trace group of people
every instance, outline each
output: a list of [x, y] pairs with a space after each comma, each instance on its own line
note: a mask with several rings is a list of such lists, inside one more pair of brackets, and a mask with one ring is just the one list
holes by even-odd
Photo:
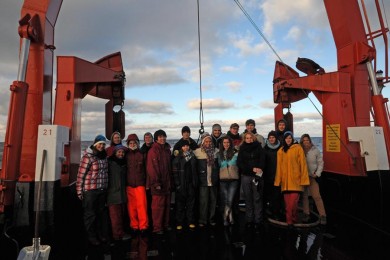
[[[222, 218], [223, 225], [228, 226], [236, 223], [238, 202], [240, 198], [240, 186], [245, 199], [245, 219], [247, 228], [259, 231], [263, 223], [266, 209], [272, 218], [279, 219], [285, 214], [287, 224], [292, 225], [298, 222], [297, 212], [299, 196], [303, 194], [304, 221], [308, 221], [310, 214], [308, 195], [310, 191], [320, 215], [320, 222], [326, 225], [326, 215], [316, 179], [321, 176], [323, 165], [321, 153], [313, 144], [308, 134], [302, 135], [299, 145], [294, 139], [293, 133], [287, 129], [287, 122], [283, 119], [279, 120], [276, 130], [270, 131], [266, 139], [257, 133], [254, 120], [250, 119], [245, 122], [246, 130], [240, 135], [238, 123], [232, 124], [228, 132], [224, 135], [219, 124], [213, 124], [211, 134], [203, 133], [199, 144], [190, 137], [191, 131], [187, 125], [182, 128], [182, 137], [171, 150], [165, 131], [157, 130], [153, 135], [149, 132], [144, 134], [144, 143], [141, 148], [137, 134], [129, 134], [126, 140], [126, 146], [122, 145], [122, 135], [118, 132], [113, 132], [109, 147], [105, 148], [106, 138], [102, 135], [98, 135], [82, 156], [77, 177], [76, 188], [78, 198], [82, 201], [84, 224], [89, 242], [94, 246], [109, 240], [110, 229], [107, 223], [111, 223], [111, 232], [113, 240], [123, 240], [131, 237], [126, 233], [124, 212], [128, 213], [131, 231], [145, 234], [149, 230], [156, 234], [162, 234], [170, 228], [170, 216], [171, 194], [175, 191], [175, 217], [176, 229], [180, 231], [185, 228], [193, 230], [197, 227], [215, 226], [217, 222], [217, 208]], [[285, 204], [285, 213], [281, 206]]]

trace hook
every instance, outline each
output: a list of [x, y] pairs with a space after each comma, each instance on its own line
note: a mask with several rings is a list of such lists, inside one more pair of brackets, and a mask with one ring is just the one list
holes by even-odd
[[204, 134], [205, 130], [204, 132], [204, 127], [202, 122], [199, 130], [199, 134], [201, 135]]

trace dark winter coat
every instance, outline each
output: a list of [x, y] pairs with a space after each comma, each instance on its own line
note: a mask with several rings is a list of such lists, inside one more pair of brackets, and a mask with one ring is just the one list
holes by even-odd
[[260, 168], [264, 171], [265, 161], [265, 154], [264, 150], [259, 142], [256, 141], [252, 143], [248, 143], [244, 142], [240, 147], [240, 150], [238, 154], [237, 164], [240, 170], [240, 173], [244, 175], [251, 176], [255, 176], [255, 173], [253, 172], [253, 168]]
[[273, 184], [274, 182], [276, 172], [277, 164], [277, 153], [280, 147], [280, 143], [277, 139], [277, 145], [272, 145], [267, 142], [269, 141], [266, 141], [266, 145], [264, 149], [265, 151], [265, 164], [264, 175], [265, 181], [270, 182]]
[[127, 186], [133, 187], [144, 186], [146, 185], [146, 174], [145, 172], [146, 168], [145, 155], [138, 149], [134, 150], [129, 150], [126, 155], [127, 167]]
[[[147, 155], [148, 151], [150, 150], [151, 146], [147, 146], [146, 143], [145, 143], [141, 146], [140, 151], [146, 155]], [[152, 144], [153, 146], [153, 143]]]
[[215, 135], [211, 135], [212, 141], [215, 148], [218, 148], [220, 144], [222, 137], [223, 137], [227, 134], [221, 133], [222, 134], [218, 137], [213, 136]]
[[126, 190], [126, 176], [127, 170], [125, 158], [121, 161], [113, 157], [109, 157], [108, 162], [109, 166], [108, 177], [107, 202], [108, 205], [119, 204], [125, 203], [127, 201]]
[[[148, 184], [148, 188], [150, 188], [152, 195], [168, 195], [171, 191], [171, 184], [172, 180], [171, 171], [171, 158], [170, 145], [166, 143], [167, 144], [162, 145], [157, 143], [153, 143], [152, 147], [149, 151], [147, 157], [147, 166]], [[159, 185], [161, 189], [156, 189]]]
[[192, 156], [191, 159], [187, 161], [183, 155], [183, 153], [180, 153], [179, 155], [175, 157], [172, 163], [172, 170], [176, 191], [177, 192], [183, 191], [187, 190], [190, 185], [195, 189], [198, 185], [197, 166], [197, 162], [194, 154], [192, 152]]
[[[196, 142], [190, 137], [188, 141], [191, 144], [189, 145], [191, 150], [194, 151], [198, 148], [198, 146]], [[178, 151], [182, 150], [181, 149], [181, 145], [182, 147], [181, 143], [184, 139], [182, 138], [174, 145], [173, 152]]]

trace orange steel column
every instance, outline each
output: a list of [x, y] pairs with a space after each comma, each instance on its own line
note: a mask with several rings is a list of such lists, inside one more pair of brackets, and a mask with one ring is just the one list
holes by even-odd
[[29, 89], [27, 97], [26, 108], [26, 112], [24, 120], [24, 126], [22, 142], [22, 151], [20, 161], [20, 173], [16, 173], [19, 177], [19, 181], [24, 181], [29, 182], [34, 180], [35, 176], [36, 153], [38, 130], [38, 125], [43, 124], [51, 124], [52, 118], [52, 83], [53, 69], [54, 31], [57, 18], [62, 4], [62, 0], [25, 0], [22, 8], [21, 15], [23, 17], [28, 14], [32, 16], [37, 15], [41, 26], [40, 37], [37, 42], [32, 42], [30, 48], [29, 62], [27, 68], [26, 81], [29, 85]]
[[[2, 165], [3, 168], [0, 173], [0, 212], [4, 212], [4, 206], [13, 205], [16, 182], [20, 176], [21, 172], [25, 172], [23, 180], [32, 181], [34, 177], [35, 165], [37, 133], [38, 125], [42, 123], [44, 117], [50, 124], [51, 116], [51, 99], [52, 59], [53, 55], [52, 50], [53, 37], [55, 21], [61, 6], [62, 0], [49, 1], [30, 1], [26, 0], [22, 8], [20, 24], [18, 30], [21, 38], [20, 59], [19, 63], [18, 80], [11, 85], [11, 94]], [[42, 110], [42, 100], [46, 100], [45, 105], [49, 105]], [[45, 92], [49, 92], [44, 99], [43, 95]], [[43, 114], [47, 116], [42, 117]]]

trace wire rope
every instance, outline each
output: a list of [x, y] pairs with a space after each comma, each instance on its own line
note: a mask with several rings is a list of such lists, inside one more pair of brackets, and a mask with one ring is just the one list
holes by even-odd
[[204, 132], [204, 117], [203, 108], [203, 104], [202, 81], [202, 77], [201, 58], [201, 47], [200, 28], [200, 21], [199, 0], [197, 0], [197, 12], [198, 40], [198, 52], [199, 80], [199, 92], [200, 98], [199, 117], [199, 121], [200, 125], [198, 141], [199, 142], [200, 137]]
[[[287, 68], [286, 64], [283, 61], [266, 37], [261, 31], [259, 28], [238, 0], [234, 0], [234, 1], [241, 10], [263, 39], [273, 52], [279, 61]], [[330, 128], [333, 133], [338, 139], [345, 148], [352, 159], [355, 161], [355, 158], [352, 153], [341, 139], [337, 133], [329, 123], [309, 96], [307, 92], [307, 91], [302, 88], [301, 89], [302, 91], [320, 115], [325, 122], [326, 125]], [[287, 69], [287, 71], [292, 77], [292, 75], [289, 69]]]

